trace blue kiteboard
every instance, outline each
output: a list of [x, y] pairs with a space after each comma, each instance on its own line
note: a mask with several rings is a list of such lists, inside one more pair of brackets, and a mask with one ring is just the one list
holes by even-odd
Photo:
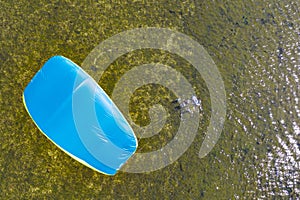
[[117, 171], [134, 153], [137, 147], [137, 139], [132, 129], [122, 114], [113, 102], [99, 85], [84, 71], [78, 66], [70, 60], [62, 56], [54, 56], [48, 60], [33, 78], [24, 90], [23, 98], [26, 109], [37, 126], [53, 143], [73, 158], [85, 165], [99, 172], [110, 175], [114, 175]]

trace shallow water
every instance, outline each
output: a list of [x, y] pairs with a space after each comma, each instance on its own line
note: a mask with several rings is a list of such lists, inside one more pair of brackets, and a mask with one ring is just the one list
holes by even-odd
[[[0, 57], [0, 139], [0, 199], [117, 199], [297, 199], [300, 195], [300, 112], [299, 108], [300, 40], [300, 18], [298, 1], [267, 1], [175, 1], [146, 2], [142, 1], [127, 2], [103, 1], [62, 1], [50, 3], [38, 1], [0, 1], [1, 46]], [[139, 27], [165, 27], [184, 33], [203, 45], [216, 64], [225, 83], [227, 107], [227, 114], [222, 135], [213, 149], [206, 157], [199, 159], [198, 154], [208, 125], [211, 108], [208, 89], [200, 74], [188, 63], [178, 56], [163, 51], [151, 50], [135, 51], [119, 58], [111, 66], [98, 83], [111, 95], [116, 82], [129, 69], [142, 63], [157, 62], [167, 64], [182, 73], [194, 87], [203, 104], [203, 113], [197, 135], [191, 146], [178, 160], [164, 168], [153, 172], [138, 174], [120, 172], [115, 176], [109, 177], [93, 171], [67, 156], [40, 133], [26, 112], [22, 100], [23, 89], [45, 61], [55, 54], [62, 54], [80, 65], [94, 47], [104, 40], [120, 32]], [[131, 100], [131, 117], [143, 126], [149, 123], [148, 110], [150, 105], [161, 103], [169, 110], [170, 116], [160, 134], [147, 139], [140, 139], [139, 152], [146, 152], [161, 148], [171, 140], [178, 127], [180, 115], [173, 110], [169, 102], [176, 97], [169, 91], [157, 85], [146, 85], [137, 90]]]

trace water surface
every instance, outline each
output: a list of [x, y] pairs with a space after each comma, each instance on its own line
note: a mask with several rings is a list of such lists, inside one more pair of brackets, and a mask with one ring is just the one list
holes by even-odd
[[[269, 0], [259, 1], [152, 1], [65, 1], [50, 2], [42, 1], [0, 1], [0, 23], [1, 27], [0, 76], [0, 192], [0, 199], [178, 199], [297, 199], [300, 194], [300, 128], [299, 92], [300, 54], [299, 41], [300, 27], [299, 2], [290, 0], [282, 1]], [[111, 177], [100, 174], [82, 165], [69, 157], [56, 147], [41, 134], [26, 112], [22, 100], [23, 89], [45, 61], [54, 55], [61, 54], [80, 64], [93, 48], [102, 41], [119, 32], [138, 27], [163, 27], [179, 31], [188, 35], [204, 46], [215, 62], [224, 80], [227, 97], [227, 116], [222, 134], [217, 144], [209, 155], [201, 159], [197, 157], [209, 122], [210, 110], [209, 93], [201, 75], [183, 59], [167, 52], [152, 50], [135, 51], [121, 57], [113, 63], [99, 83], [110, 95], [117, 80], [130, 68], [141, 63], [157, 62], [167, 64], [184, 74], [194, 87], [203, 104], [204, 113], [196, 138], [186, 153], [177, 161], [163, 169], [145, 174], [133, 174], [120, 172], [115, 176]], [[140, 140], [139, 152], [145, 152], [160, 148], [172, 138], [178, 127], [180, 116], [173, 112], [169, 102], [176, 97], [169, 91], [157, 85], [147, 85], [137, 90], [131, 101], [131, 115], [138, 123], [146, 125], [149, 121], [147, 110], [151, 104], [161, 103], [169, 110], [170, 116], [165, 127], [159, 135], [152, 138]]]

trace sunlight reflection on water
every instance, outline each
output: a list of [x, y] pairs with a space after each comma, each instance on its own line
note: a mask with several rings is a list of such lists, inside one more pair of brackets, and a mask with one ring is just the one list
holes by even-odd
[[[291, 196], [296, 194], [300, 194], [300, 173], [300, 145], [299, 141], [300, 133], [299, 124], [300, 111], [298, 106], [299, 100], [299, 77], [300, 67], [299, 30], [299, 23], [292, 23], [290, 17], [293, 16], [299, 16], [299, 11], [295, 4], [293, 5], [286, 5], [283, 7], [277, 4], [279, 12], [277, 17], [283, 19], [281, 24], [278, 24], [278, 30], [279, 42], [277, 51], [269, 59], [271, 63], [268, 68], [258, 63], [260, 67], [265, 68], [262, 73], [270, 80], [277, 85], [275, 89], [276, 100], [273, 102], [279, 106], [272, 106], [268, 108], [269, 118], [265, 121], [271, 121], [272, 126], [270, 132], [276, 135], [270, 149], [268, 149], [267, 158], [262, 160], [257, 171], [257, 180], [258, 188], [262, 193], [261, 198], [264, 198], [276, 195], [287, 196]], [[256, 76], [261, 76], [257, 71]], [[271, 99], [268, 95], [267, 100]], [[265, 77], [261, 82], [267, 78]]]

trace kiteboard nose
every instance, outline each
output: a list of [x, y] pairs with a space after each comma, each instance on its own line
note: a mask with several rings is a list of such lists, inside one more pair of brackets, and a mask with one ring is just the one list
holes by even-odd
[[77, 65], [70, 60], [62, 56], [54, 56], [48, 60], [36, 74], [24, 90], [23, 96], [24, 104], [29, 114], [37, 126], [45, 136], [66, 153], [83, 164], [99, 172], [110, 175], [114, 175], [129, 158], [133, 155], [137, 148], [137, 139], [130, 125], [114, 103], [99, 85], [83, 70]]

